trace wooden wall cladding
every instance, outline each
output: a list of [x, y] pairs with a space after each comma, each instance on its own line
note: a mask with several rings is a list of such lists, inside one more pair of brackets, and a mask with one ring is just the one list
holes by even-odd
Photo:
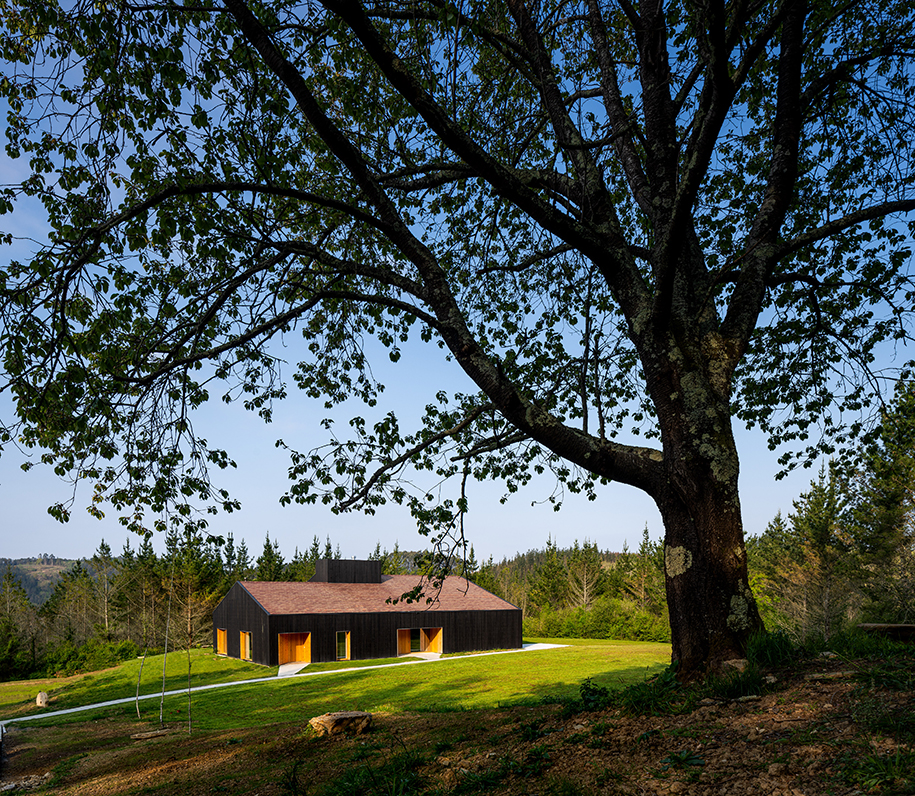
[[[270, 666], [278, 666], [281, 658], [280, 637], [285, 634], [309, 634], [310, 660], [316, 662], [336, 661], [336, 632], [350, 632], [350, 656], [352, 660], [394, 657], [402, 653], [403, 637], [401, 630], [426, 629], [425, 642], [427, 650], [445, 653], [518, 648], [522, 645], [520, 610], [452, 611], [441, 610], [367, 613], [269, 615], [238, 582], [232, 588], [214, 612], [213, 649], [218, 650], [218, 629], [227, 629], [226, 655], [241, 658], [240, 632], [251, 633], [251, 661]], [[288, 648], [281, 657], [289, 656]]]

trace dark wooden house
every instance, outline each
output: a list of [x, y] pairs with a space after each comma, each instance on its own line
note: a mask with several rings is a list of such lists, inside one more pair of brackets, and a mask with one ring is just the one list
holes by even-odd
[[382, 575], [380, 561], [324, 560], [317, 562], [315, 575], [310, 582], [237, 582], [214, 610], [214, 648], [217, 653], [272, 666], [293, 662], [315, 662], [393, 657], [414, 652], [452, 652], [518, 648], [522, 645], [521, 610], [461, 577], [447, 577], [438, 591], [428, 590], [434, 602], [392, 603], [419, 583], [416, 575]]

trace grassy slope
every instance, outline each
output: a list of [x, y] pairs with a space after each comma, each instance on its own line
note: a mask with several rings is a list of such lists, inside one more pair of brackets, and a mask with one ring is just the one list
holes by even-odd
[[[140, 694], [158, 693], [162, 689], [163, 667], [163, 655], [157, 655], [126, 662], [116, 667], [96, 672], [68, 677], [0, 683], [0, 715], [4, 718], [43, 712], [35, 707], [35, 697], [39, 691], [46, 691], [50, 698], [49, 710], [58, 710], [135, 696], [142, 664]], [[265, 677], [275, 674], [275, 670], [254, 664], [216, 656], [207, 650], [193, 650], [191, 654], [191, 686], [199, 686]], [[169, 653], [166, 659], [165, 691], [186, 688], [188, 683], [188, 659], [185, 650]]]
[[[585, 677], [605, 685], [627, 684], [645, 677], [646, 673], [663, 668], [669, 660], [668, 645], [631, 642], [587, 641], [562, 649], [446, 659], [438, 662], [403, 665], [366, 671], [334, 671], [314, 677], [299, 677], [197, 693], [192, 696], [193, 720], [198, 729], [229, 729], [292, 721], [333, 710], [369, 710], [375, 712], [449, 711], [492, 707], [574, 695]], [[34, 694], [43, 688], [51, 695], [51, 710], [134, 695], [139, 662], [130, 662], [114, 669], [68, 680], [51, 690], [47, 681], [29, 682], [28, 703], [22, 703], [23, 683], [0, 684], [0, 715], [7, 717], [33, 711]], [[268, 676], [276, 671], [196, 651], [193, 658], [193, 685]], [[78, 722], [102, 716], [136, 716], [133, 704], [46, 720], [50, 723]], [[185, 654], [171, 654], [166, 688], [180, 688], [187, 685]], [[183, 721], [188, 713], [186, 696], [165, 699], [165, 721]], [[154, 672], [161, 678], [161, 658], [149, 658], [145, 664], [143, 693], [156, 692]], [[139, 703], [143, 720], [158, 719], [159, 701], [154, 699]]]

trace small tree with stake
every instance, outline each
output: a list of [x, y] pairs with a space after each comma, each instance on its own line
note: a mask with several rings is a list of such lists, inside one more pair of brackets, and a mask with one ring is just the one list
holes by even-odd
[[[291, 450], [294, 482], [285, 499], [369, 510], [388, 499], [409, 504], [423, 533], [460, 536], [471, 479], [503, 478], [511, 492], [538, 472], [553, 471], [563, 488], [596, 496], [602, 482], [618, 481], [649, 493], [665, 521], [666, 591], [680, 676], [696, 677], [741, 654], [760, 620], [748, 583], [732, 418], [761, 427], [774, 445], [796, 442], [803, 460], [855, 435], [881, 385], [873, 365], [881, 342], [908, 339], [913, 305], [908, 227], [915, 202], [913, 167], [915, 8], [908, 0], [866, 0], [837, 7], [824, 0], [538, 0], [360, 0], [178, 2], [6, 0], [1, 6], [8, 155], [28, 161], [22, 180], [2, 189], [2, 210], [32, 213], [40, 199], [50, 226], [49, 242], [0, 275], [3, 364], [19, 417], [6, 427], [59, 471], [96, 482], [98, 501], [129, 509], [128, 524], [172, 504], [180, 514], [197, 498], [234, 509], [230, 496], [212, 487], [206, 468], [230, 466], [230, 456], [193, 434], [192, 412], [217, 389], [270, 420], [272, 402], [288, 394], [271, 341], [295, 331], [308, 348], [291, 378], [306, 394], [331, 405], [353, 395], [373, 405], [379, 396], [363, 343], [374, 337], [396, 362], [416, 339], [436, 344], [475, 386], [465, 394], [431, 396], [421, 429], [410, 433], [392, 413], [374, 425], [354, 418], [351, 436], [312, 453]], [[460, 480], [460, 497], [440, 502], [410, 488], [409, 467]]]

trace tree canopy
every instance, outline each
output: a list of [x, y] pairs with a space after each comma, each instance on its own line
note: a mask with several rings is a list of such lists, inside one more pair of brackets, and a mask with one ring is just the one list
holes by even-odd
[[[234, 508], [230, 495], [212, 488], [207, 468], [229, 466], [230, 454], [193, 434], [192, 413], [214, 393], [270, 417], [271, 406], [294, 386], [330, 406], [354, 395], [373, 405], [380, 394], [364, 351], [367, 339], [379, 340], [394, 361], [416, 340], [436, 345], [477, 385], [474, 393], [448, 395], [432, 387], [421, 429], [403, 430], [393, 412], [374, 425], [355, 418], [349, 436], [315, 452], [291, 449], [293, 482], [284, 499], [370, 510], [385, 500], [408, 502], [422, 531], [460, 537], [466, 479], [504, 479], [509, 489], [548, 469], [567, 487], [594, 496], [603, 481], [616, 480], [648, 492], [664, 517], [667, 588], [675, 659], [690, 677], [739, 654], [760, 622], [747, 580], [731, 419], [736, 417], [808, 460], [857, 434], [881, 388], [880, 346], [908, 342], [914, 298], [909, 246], [913, 226], [913, 8], [909, 2], [678, 1], [374, 0], [170, 2], [2, 0], [8, 155], [28, 161], [25, 179], [3, 188], [1, 209], [14, 214], [41, 201], [51, 230], [48, 244], [2, 269], [0, 292], [5, 381], [17, 404], [6, 434], [39, 449], [55, 470], [95, 482], [96, 506], [112, 502], [137, 530], [167, 504], [187, 513], [194, 498]], [[457, 479], [459, 496], [439, 503], [403, 481], [407, 467]], [[305, 338], [302, 360], [283, 372], [275, 343], [291, 334]]]

